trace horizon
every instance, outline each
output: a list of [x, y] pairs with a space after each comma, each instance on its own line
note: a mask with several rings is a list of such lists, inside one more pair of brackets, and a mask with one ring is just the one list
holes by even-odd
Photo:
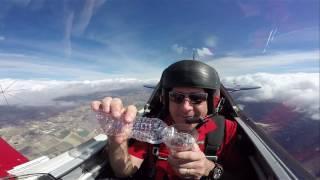
[[[319, 99], [319, 73], [290, 73], [282, 74], [260, 73], [253, 74], [250, 74], [220, 78], [225, 87], [234, 88], [239, 85], [243, 87], [258, 86], [262, 88], [250, 91], [240, 96], [239, 99], [244, 102], [263, 102], [267, 101], [281, 103], [285, 104], [298, 112], [305, 112], [312, 120], [320, 120], [320, 114], [319, 110], [320, 106]], [[111, 79], [99, 80], [70, 81], [52, 80], [26, 80], [4, 79], [0, 79], [0, 83], [2, 92], [1, 94], [0, 105], [38, 106], [47, 105], [71, 105], [77, 102], [72, 102], [66, 103], [62, 101], [57, 101], [57, 98], [71, 96], [87, 96], [91, 94], [131, 88], [139, 88], [143, 89], [143, 84], [156, 84], [159, 80], [143, 80], [131, 78]]]

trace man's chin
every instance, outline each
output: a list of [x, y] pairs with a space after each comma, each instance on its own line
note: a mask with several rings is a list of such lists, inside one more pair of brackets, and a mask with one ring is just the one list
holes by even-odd
[[180, 118], [178, 118], [174, 120], [174, 124], [187, 124], [185, 120], [186, 119]]

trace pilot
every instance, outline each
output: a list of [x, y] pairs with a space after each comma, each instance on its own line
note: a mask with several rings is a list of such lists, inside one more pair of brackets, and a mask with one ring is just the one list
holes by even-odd
[[[129, 143], [128, 135], [122, 134], [108, 137], [108, 156], [109, 162], [114, 172], [117, 177], [142, 177], [150, 179], [219, 179], [232, 163], [229, 159], [234, 157], [233, 148], [237, 131], [237, 122], [217, 116], [217, 107], [220, 97], [220, 80], [218, 74], [214, 68], [202, 62], [193, 60], [183, 60], [172, 64], [163, 71], [160, 82], [161, 93], [160, 102], [162, 103], [161, 118], [169, 125], [181, 123], [196, 129], [198, 133], [198, 137], [197, 141], [191, 149], [184, 151], [170, 151], [165, 144], [153, 145], [145, 142], [135, 141]], [[108, 113], [116, 119], [131, 123], [135, 120], [137, 109], [133, 104], [126, 107], [125, 108], [120, 98], [105, 97], [102, 101], [93, 101], [91, 104], [93, 111], [101, 111]], [[215, 137], [220, 135], [221, 143], [217, 145], [211, 143], [211, 147], [207, 148]], [[210, 132], [213, 137], [208, 138]]]

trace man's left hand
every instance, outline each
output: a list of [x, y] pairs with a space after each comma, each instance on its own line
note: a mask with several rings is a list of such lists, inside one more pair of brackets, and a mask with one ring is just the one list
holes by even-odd
[[203, 176], [208, 176], [209, 172], [213, 169], [215, 165], [212, 161], [208, 160], [203, 152], [202, 152], [197, 144], [194, 144], [192, 150], [188, 151], [172, 152], [168, 159], [169, 164], [170, 164], [173, 169], [177, 174], [179, 176], [182, 178], [191, 179], [199, 179]]

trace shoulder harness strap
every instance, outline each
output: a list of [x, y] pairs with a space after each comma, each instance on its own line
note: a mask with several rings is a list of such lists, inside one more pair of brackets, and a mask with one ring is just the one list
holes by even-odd
[[204, 151], [206, 156], [209, 160], [216, 161], [218, 160], [217, 154], [216, 154], [223, 141], [224, 137], [225, 121], [225, 120], [224, 116], [218, 115], [216, 115], [212, 117], [213, 120], [217, 126], [217, 129], [208, 133], [206, 136], [205, 143], [205, 151]]

